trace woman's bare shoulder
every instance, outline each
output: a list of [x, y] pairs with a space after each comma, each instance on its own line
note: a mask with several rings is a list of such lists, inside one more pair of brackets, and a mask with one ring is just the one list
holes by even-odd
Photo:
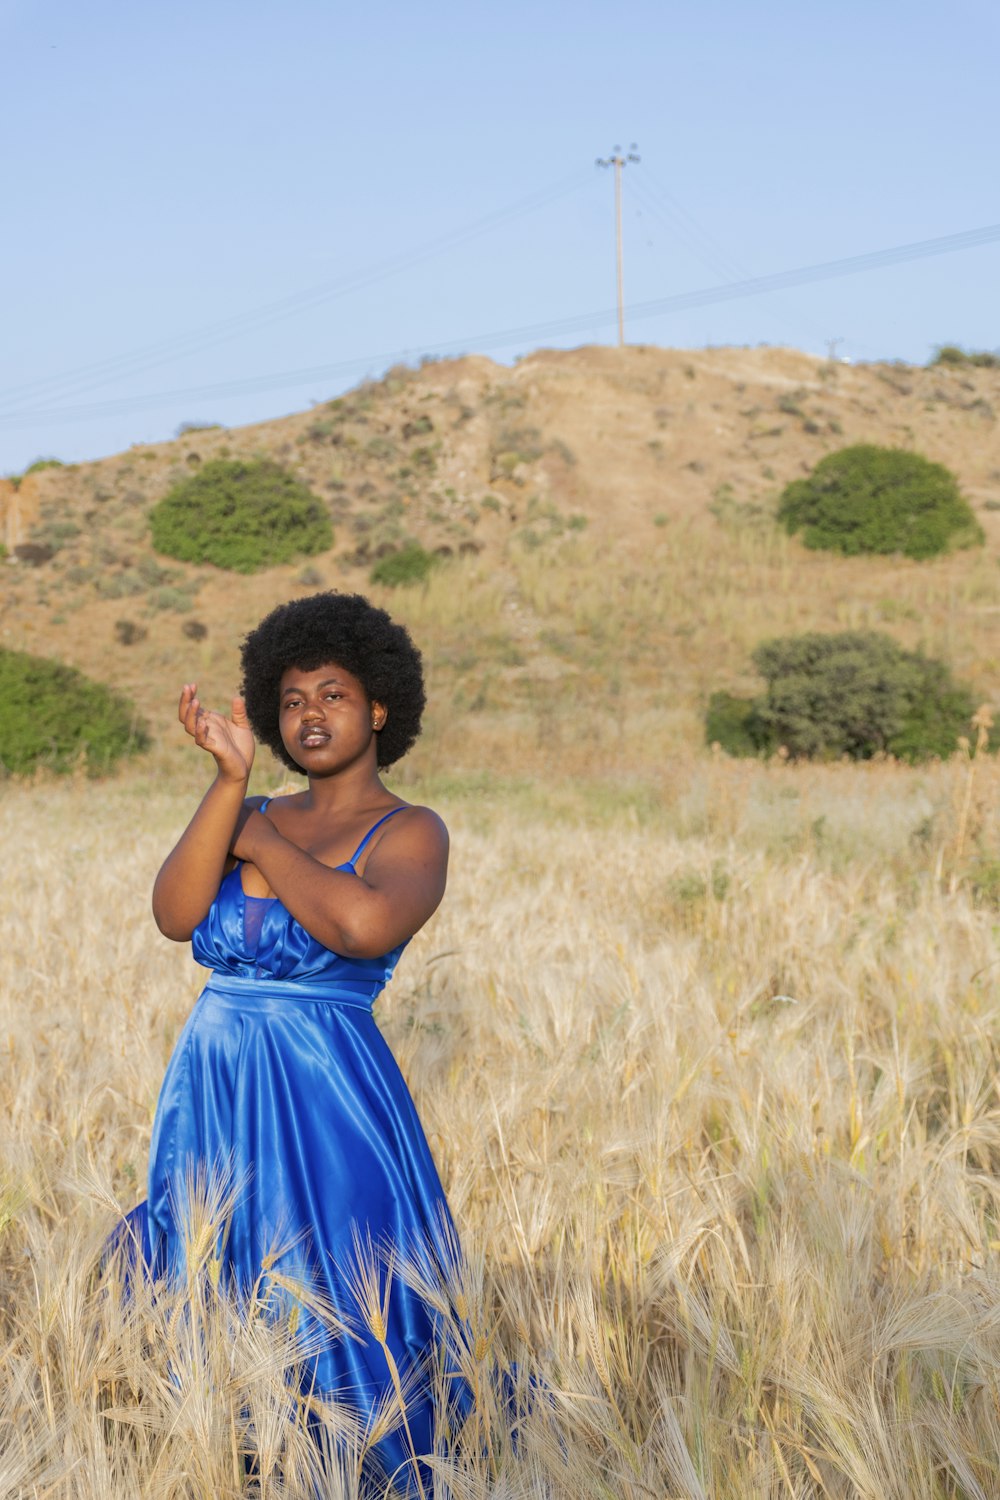
[[398, 831], [408, 828], [421, 831], [426, 835], [443, 836], [447, 841], [448, 831], [443, 819], [436, 811], [426, 806], [402, 802], [391, 811], [405, 814], [397, 818], [393, 817], [386, 825], [387, 833], [395, 823]]
[[261, 810], [273, 821], [278, 822], [285, 813], [294, 813], [302, 808], [305, 797], [304, 792], [296, 791], [250, 797], [246, 799], [245, 806], [248, 810]]
[[383, 825], [379, 827], [369, 853], [369, 860], [374, 866], [380, 854], [382, 861], [412, 858], [419, 860], [446, 863], [449, 849], [449, 837], [447, 827], [438, 813], [426, 806], [399, 802], [386, 816]]

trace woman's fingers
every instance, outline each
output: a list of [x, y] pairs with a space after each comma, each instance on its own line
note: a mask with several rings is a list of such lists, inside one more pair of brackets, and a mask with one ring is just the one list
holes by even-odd
[[183, 722], [187, 732], [192, 735], [196, 735], [197, 726], [199, 721], [204, 715], [205, 711], [196, 695], [190, 698]]
[[194, 684], [186, 686], [182, 693], [179, 708], [179, 716], [185, 730], [201, 746], [205, 746], [211, 733], [212, 721], [219, 717], [203, 707], [196, 693]]
[[219, 719], [219, 715], [203, 707], [197, 695], [197, 684], [184, 684], [179, 703], [179, 717], [187, 733], [191, 735], [200, 747], [207, 747], [212, 736], [213, 722]]
[[198, 727], [201, 743], [207, 743], [211, 741], [221, 746], [229, 740], [228, 726], [223, 716], [219, 712], [199, 708]]
[[253, 742], [244, 702], [241, 697], [234, 697], [232, 704], [232, 717], [228, 720], [221, 712], [204, 708], [197, 694], [197, 683], [183, 684], [178, 707], [178, 716], [186, 731], [200, 748], [204, 749], [214, 756], [220, 766], [231, 768], [233, 761], [248, 771], [253, 758]]

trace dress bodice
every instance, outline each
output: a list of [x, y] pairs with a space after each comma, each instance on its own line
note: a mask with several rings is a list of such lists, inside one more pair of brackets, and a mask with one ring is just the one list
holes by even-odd
[[[251, 924], [251, 932], [247, 931], [248, 900], [242, 884], [242, 865], [238, 863], [224, 878], [208, 912], [191, 936], [194, 960], [219, 974], [246, 979], [300, 982], [314, 986], [364, 988], [373, 1000], [390, 978], [406, 942], [378, 957], [357, 959], [336, 954], [310, 935], [277, 898], [265, 902], [262, 921]], [[356, 863], [378, 826], [402, 808], [393, 809], [371, 828], [349, 861], [335, 868], [356, 875]]]

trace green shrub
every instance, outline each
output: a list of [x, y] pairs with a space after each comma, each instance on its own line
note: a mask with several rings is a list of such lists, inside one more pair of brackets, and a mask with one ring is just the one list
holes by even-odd
[[115, 638], [122, 646], [130, 646], [139, 642], [146, 638], [148, 632], [145, 626], [129, 619], [125, 618], [116, 621], [114, 627]]
[[409, 462], [417, 473], [426, 476], [432, 475], [436, 472], [437, 464], [437, 456], [438, 443], [414, 448], [409, 455]]
[[775, 748], [759, 719], [754, 701], [721, 691], [711, 694], [705, 720], [706, 743], [717, 744], [729, 754], [735, 756], [752, 756], [770, 752]]
[[541, 432], [536, 428], [527, 426], [518, 428], [511, 427], [502, 429], [497, 436], [492, 448], [493, 469], [502, 475], [521, 464], [529, 465], [541, 458], [544, 451]]
[[169, 584], [151, 589], [146, 597], [149, 608], [155, 611], [186, 613], [194, 607], [194, 599], [190, 588], [178, 587]]
[[766, 685], [765, 693], [749, 701], [723, 693], [713, 694], [706, 719], [706, 737], [734, 755], [765, 754], [783, 746], [792, 758], [869, 758], [881, 752], [913, 763], [935, 756], [947, 757], [956, 747], [957, 738], [966, 731], [975, 706], [969, 689], [953, 679], [947, 664], [904, 649], [891, 638], [878, 632], [848, 632], [780, 638], [758, 646], [752, 658]]
[[31, 463], [24, 472], [22, 477], [53, 468], [59, 468], [64, 467], [63, 461], [53, 457], [40, 458]]
[[439, 558], [415, 542], [410, 542], [380, 559], [371, 570], [369, 576], [371, 582], [392, 587], [423, 582], [439, 562]]
[[51, 546], [54, 551], [58, 551], [69, 541], [74, 539], [82, 533], [82, 527], [70, 519], [64, 519], [51, 522], [48, 526], [41, 528], [35, 527], [32, 533], [32, 539]]
[[13, 550], [16, 559], [27, 566], [39, 567], [50, 561], [55, 554], [55, 549], [48, 544], [30, 542], [16, 545]]
[[412, 420], [405, 422], [402, 428], [403, 439], [408, 441], [416, 436], [425, 435], [433, 431], [434, 427], [432, 419], [427, 414], [422, 414]]
[[99, 575], [95, 581], [96, 592], [103, 598], [121, 598], [143, 593], [147, 585], [137, 570], [127, 568], [119, 571]]
[[934, 355], [930, 361], [930, 365], [972, 366], [990, 368], [1000, 368], [1000, 354], [993, 351], [966, 351], [957, 345], [940, 345], [936, 350]]
[[198, 473], [178, 484], [151, 511], [152, 540], [157, 552], [186, 561], [210, 563], [233, 572], [250, 573], [328, 549], [333, 543], [332, 527], [323, 503], [298, 479], [272, 460], [217, 460], [205, 464]]
[[953, 475], [945, 467], [906, 450], [860, 444], [826, 455], [807, 478], [791, 482], [782, 493], [777, 515], [790, 533], [801, 532], [803, 541], [810, 548], [834, 550], [847, 555], [901, 553], [920, 560], [956, 547], [982, 543], [983, 534]]
[[92, 681], [64, 663], [0, 648], [0, 769], [7, 774], [26, 774], [42, 766], [61, 772], [72, 770], [83, 760], [91, 774], [105, 773], [118, 758], [145, 749], [150, 741], [130, 702], [104, 685]]

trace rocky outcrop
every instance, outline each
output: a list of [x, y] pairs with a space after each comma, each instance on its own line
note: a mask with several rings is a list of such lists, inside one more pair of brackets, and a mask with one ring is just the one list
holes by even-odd
[[29, 532], [39, 517], [40, 503], [37, 480], [32, 474], [18, 481], [10, 479], [0, 479], [0, 538], [8, 556], [15, 556], [15, 549], [27, 543]]

